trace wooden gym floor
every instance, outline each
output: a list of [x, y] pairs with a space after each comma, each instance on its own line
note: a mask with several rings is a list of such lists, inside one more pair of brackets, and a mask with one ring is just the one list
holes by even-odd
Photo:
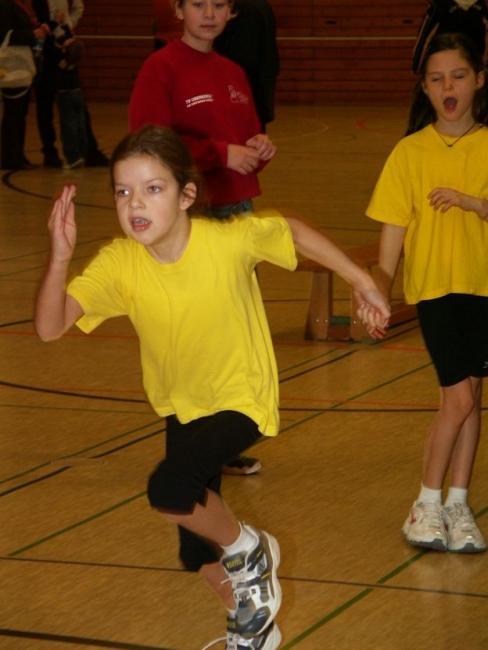
[[[86, 648], [197, 650], [224, 631], [224, 617], [219, 605], [196, 576], [181, 571], [176, 555], [175, 530], [149, 508], [144, 495], [146, 477], [163, 452], [164, 426], [145, 401], [141, 388], [137, 343], [127, 319], [110, 320], [89, 337], [74, 329], [61, 341], [43, 345], [32, 332], [32, 300], [46, 260], [48, 240], [45, 224], [51, 197], [68, 178], [77, 181], [79, 237], [74, 268], [78, 271], [103, 242], [118, 233], [105, 169], [84, 169], [69, 173], [42, 169], [4, 174], [0, 192], [0, 414], [0, 650], [70, 650]], [[380, 343], [305, 342], [302, 335], [310, 277], [267, 267], [259, 272], [280, 369], [282, 430], [279, 438], [265, 441], [254, 450], [265, 466], [258, 477], [225, 479], [224, 495], [240, 517], [276, 534], [282, 546], [281, 578], [285, 597], [278, 619], [284, 638], [282, 647], [309, 650], [480, 650], [488, 648], [488, 555], [464, 556], [420, 552], [406, 545], [399, 531], [419, 485], [424, 435], [438, 402], [435, 378], [415, 321], [398, 326]], [[270, 131], [280, 152], [262, 175], [264, 195], [256, 205], [297, 210], [345, 246], [373, 242], [379, 228], [362, 215], [387, 152], [402, 134], [406, 108], [378, 107], [289, 107], [281, 107]], [[102, 146], [108, 153], [126, 130], [126, 106], [92, 105], [93, 121]], [[481, 440], [470, 500], [483, 530], [488, 536], [488, 445]], [[32, 161], [40, 162], [38, 139], [30, 116], [27, 152]], [[338, 311], [345, 310], [346, 287], [338, 285]]]

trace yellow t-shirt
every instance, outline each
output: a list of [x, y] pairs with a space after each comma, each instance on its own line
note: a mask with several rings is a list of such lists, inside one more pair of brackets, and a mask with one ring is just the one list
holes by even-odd
[[[405, 227], [404, 293], [408, 303], [416, 303], [421, 300], [437, 298], [450, 293], [463, 293], [488, 296], [488, 223], [480, 219], [476, 213], [451, 207], [445, 214], [429, 205], [428, 195], [435, 187], [451, 188], [477, 197], [488, 198], [488, 128], [484, 127], [458, 140], [452, 147], [448, 147], [431, 124], [420, 131], [404, 138], [396, 145], [386, 162], [376, 186], [366, 213], [370, 217], [379, 221]], [[453, 142], [454, 138], [443, 137], [446, 142]]]
[[268, 325], [254, 269], [257, 263], [264, 260], [291, 270], [296, 267], [296, 254], [288, 223], [277, 213], [263, 213], [221, 221], [199, 218], [193, 219], [188, 245], [180, 259], [175, 263], [161, 264], [151, 256], [144, 246], [131, 239], [117, 239], [102, 249], [81, 275], [69, 284], [67, 291], [82, 306], [84, 314], [76, 324], [85, 332], [90, 332], [107, 318], [124, 315], [129, 317], [139, 337], [144, 387], [151, 405], [160, 416], [175, 414], [182, 423], [223, 410], [235, 410], [248, 416], [256, 422], [261, 433], [272, 436], [277, 434], [279, 426], [277, 369]]

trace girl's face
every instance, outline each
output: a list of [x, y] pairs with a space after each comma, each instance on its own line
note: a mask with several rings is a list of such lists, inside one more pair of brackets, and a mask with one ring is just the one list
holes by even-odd
[[224, 30], [226, 24], [232, 15], [231, 6], [228, 0], [183, 0], [181, 4], [176, 6], [176, 14], [179, 19], [183, 20], [184, 28], [183, 41], [195, 49], [205, 52], [209, 52], [212, 48], [214, 39]]
[[484, 84], [484, 72], [475, 73], [469, 62], [464, 58], [459, 50], [445, 50], [434, 54], [429, 58], [423, 83], [423, 88], [429, 99], [436, 113], [438, 122], [449, 123], [457, 123], [461, 126], [469, 126], [473, 119], [473, 102], [476, 91]]
[[181, 191], [175, 178], [169, 168], [165, 166], [157, 159], [148, 155], [135, 155], [116, 162], [113, 171], [116, 209], [120, 225], [126, 235], [144, 245], [155, 258], [163, 262], [177, 261], [186, 247], [190, 231], [190, 221], [186, 211], [192, 205], [196, 191], [194, 184], [190, 183]]

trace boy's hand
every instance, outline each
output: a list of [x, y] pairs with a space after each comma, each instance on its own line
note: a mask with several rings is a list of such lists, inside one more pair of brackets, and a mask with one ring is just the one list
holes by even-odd
[[227, 167], [243, 175], [246, 175], [255, 171], [259, 163], [259, 156], [257, 152], [254, 148], [246, 146], [231, 144], [229, 144], [227, 151]]
[[55, 201], [48, 222], [48, 229], [50, 233], [51, 241], [51, 261], [64, 263], [69, 261], [72, 257], [76, 242], [76, 234], [77, 232], [75, 219], [74, 198], [77, 188], [73, 185], [65, 185], [60, 196]]
[[260, 160], [267, 161], [271, 160], [275, 155], [277, 150], [275, 146], [266, 134], [257, 134], [251, 138], [246, 142], [246, 146], [250, 147], [256, 150], [258, 154]]

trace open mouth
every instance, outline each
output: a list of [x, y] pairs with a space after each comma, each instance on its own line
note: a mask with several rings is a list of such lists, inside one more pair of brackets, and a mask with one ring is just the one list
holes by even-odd
[[444, 107], [447, 111], [451, 112], [455, 110], [457, 106], [457, 99], [453, 97], [448, 97], [444, 99], [443, 103]]
[[151, 223], [150, 221], [142, 217], [134, 217], [130, 219], [130, 223], [133, 231], [137, 232], [145, 230], [150, 227]]

